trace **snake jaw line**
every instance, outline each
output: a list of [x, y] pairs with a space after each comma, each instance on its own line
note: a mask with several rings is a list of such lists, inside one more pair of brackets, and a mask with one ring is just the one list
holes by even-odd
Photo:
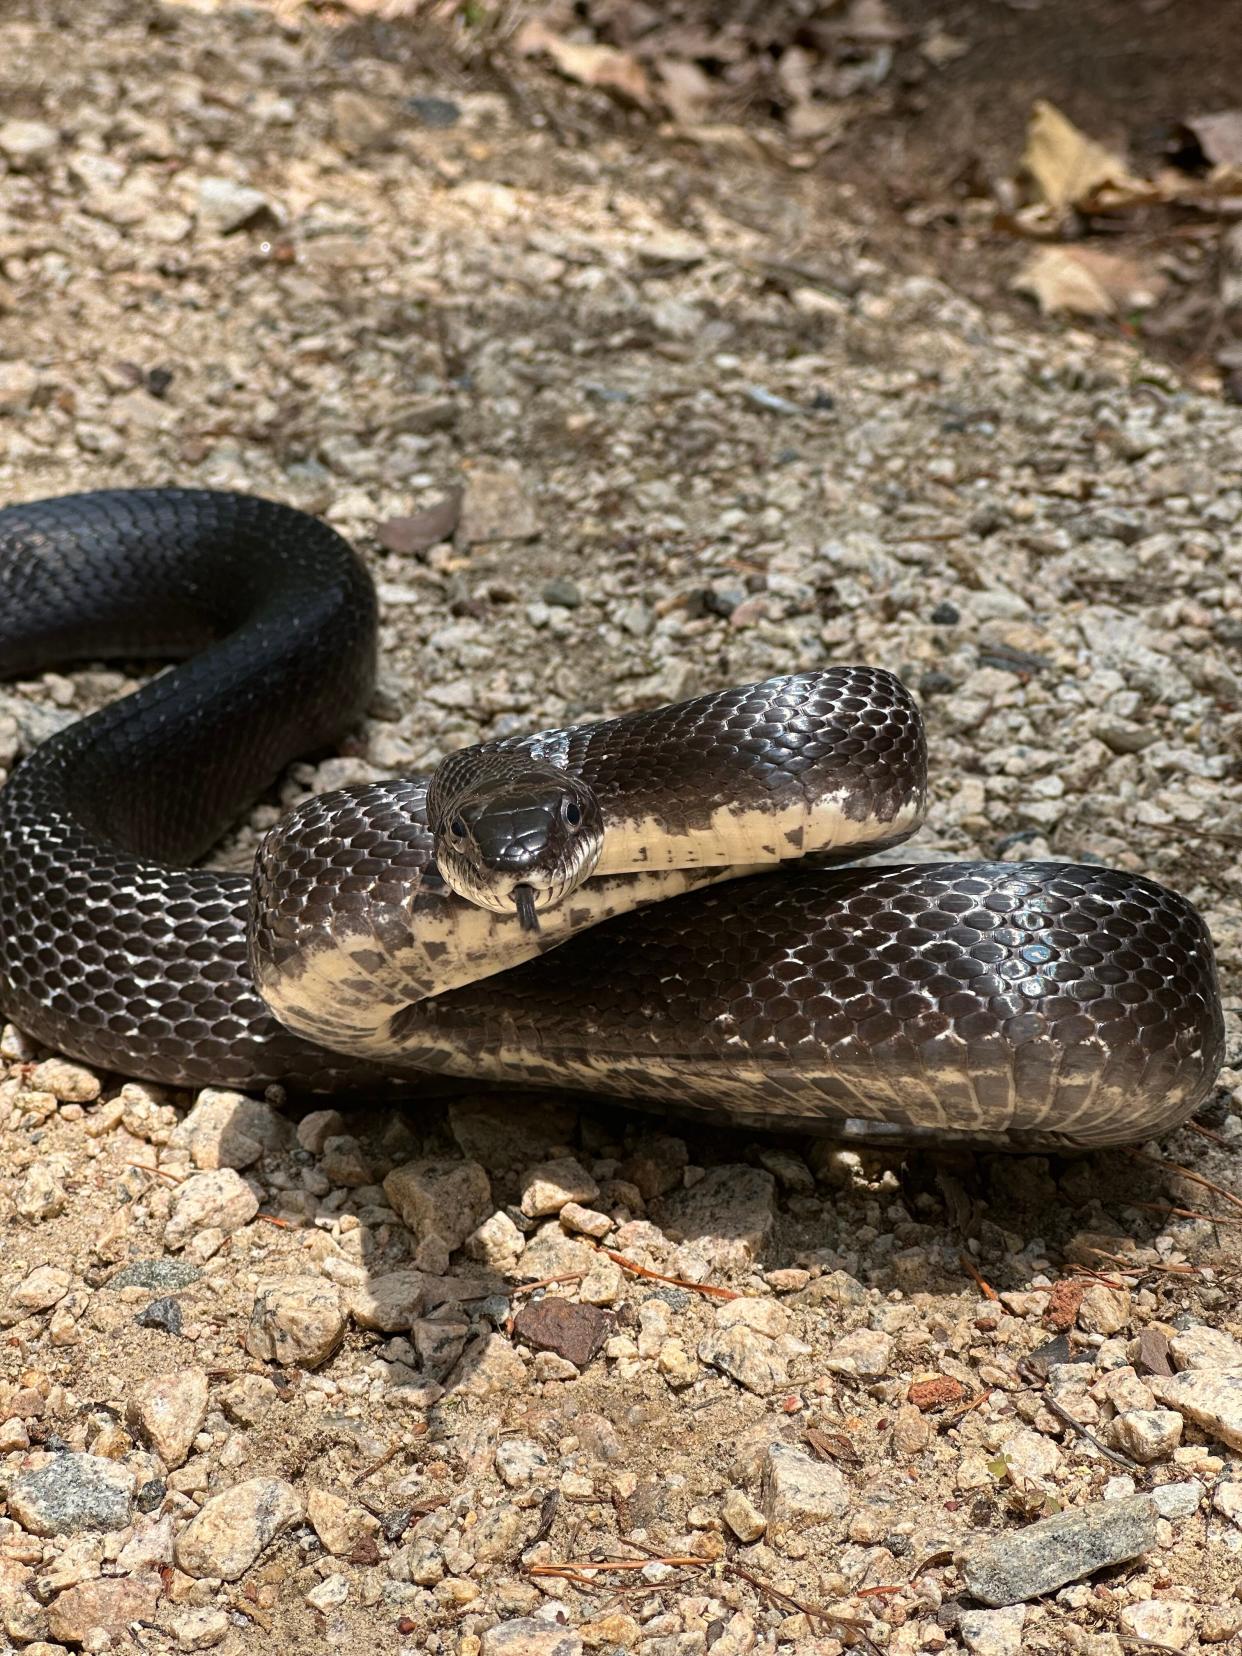
[[513, 890], [513, 896], [520, 925], [523, 930], [529, 932], [537, 932], [541, 929], [536, 907], [534, 887], [520, 883]]

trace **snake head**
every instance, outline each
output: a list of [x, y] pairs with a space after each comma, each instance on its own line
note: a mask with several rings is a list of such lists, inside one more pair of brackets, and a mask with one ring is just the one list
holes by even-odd
[[524, 930], [538, 930], [538, 914], [560, 902], [594, 871], [603, 846], [603, 821], [598, 801], [589, 787], [556, 768], [528, 760], [520, 769], [509, 760], [490, 769], [483, 763], [467, 787], [457, 790], [431, 811], [437, 867], [448, 885], [459, 895], [478, 906], [504, 913], [516, 913]]

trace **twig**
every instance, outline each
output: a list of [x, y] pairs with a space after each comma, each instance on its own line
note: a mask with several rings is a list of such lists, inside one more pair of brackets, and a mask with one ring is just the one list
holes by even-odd
[[1222, 1147], [1236, 1152], [1238, 1148], [1237, 1144], [1227, 1139], [1222, 1135], [1192, 1120], [1185, 1123], [1185, 1128]]
[[663, 1274], [641, 1265], [610, 1249], [601, 1247], [599, 1251], [622, 1268], [642, 1277], [723, 1300], [730, 1301], [745, 1297], [736, 1291], [712, 1284], [694, 1282]]
[[567, 1282], [574, 1282], [582, 1280], [588, 1274], [582, 1271], [577, 1271], [547, 1277], [533, 1282], [516, 1285], [510, 1291], [510, 1297], [514, 1298], [520, 1295], [525, 1295], [543, 1288]]
[[1166, 1216], [1175, 1216], [1200, 1221], [1208, 1224], [1232, 1227], [1242, 1226], [1242, 1218], [1215, 1215], [1177, 1206], [1151, 1203], [1127, 1198], [1125, 1205], [1140, 1210]]
[[982, 1276], [964, 1253], [959, 1256], [959, 1265], [975, 1283], [985, 1298], [995, 1302], [999, 1300], [1000, 1296]]
[[754, 1574], [731, 1558], [725, 1562], [725, 1570], [736, 1575], [783, 1607], [802, 1613], [812, 1620], [819, 1619], [829, 1626], [846, 1630], [855, 1636], [865, 1649], [875, 1656], [881, 1656], [878, 1647], [870, 1637], [864, 1624], [856, 1618], [845, 1616], [816, 1603], [800, 1601]]
[[1139, 1160], [1159, 1168], [1166, 1172], [1173, 1173], [1216, 1194], [1238, 1209], [1242, 1209], [1242, 1198], [1206, 1177], [1191, 1170], [1164, 1160], [1132, 1147], [1126, 1152], [1132, 1159]]
[[994, 1389], [990, 1385], [973, 1398], [964, 1401], [945, 1411], [938, 1419], [937, 1430], [944, 1430], [968, 1413], [980, 1407], [991, 1395]]
[[1114, 1462], [1132, 1471], [1141, 1470], [1139, 1463], [1121, 1452], [1113, 1449], [1104, 1443], [1072, 1415], [1048, 1393], [1043, 1381], [1029, 1365], [1024, 1362], [1017, 1365], [1018, 1376], [1040, 1393], [1041, 1401], [1059, 1419], [1096, 1447], [1098, 1451]]

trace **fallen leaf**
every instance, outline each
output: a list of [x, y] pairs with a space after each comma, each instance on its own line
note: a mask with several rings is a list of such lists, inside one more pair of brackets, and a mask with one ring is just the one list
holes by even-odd
[[1043, 199], [1057, 211], [1086, 204], [1106, 189], [1125, 194], [1130, 191], [1140, 197], [1150, 194], [1151, 187], [1131, 174], [1123, 160], [1084, 134], [1054, 106], [1043, 100], [1036, 100], [1028, 127], [1023, 166], [1033, 179]]
[[1143, 268], [1135, 260], [1087, 247], [1042, 247], [1033, 254], [1012, 282], [1013, 289], [1034, 297], [1045, 316], [1066, 311], [1081, 316], [1108, 316], [1122, 310], [1147, 309], [1157, 301], [1165, 286], [1164, 278]]
[[1184, 124], [1194, 137], [1207, 161], [1217, 166], [1242, 167], [1242, 110], [1231, 110], [1188, 118]]
[[514, 50], [521, 56], [548, 55], [563, 75], [580, 84], [615, 93], [646, 108], [652, 101], [645, 69], [633, 56], [609, 46], [574, 42], [557, 35], [536, 19], [531, 19], [520, 29], [514, 41]]

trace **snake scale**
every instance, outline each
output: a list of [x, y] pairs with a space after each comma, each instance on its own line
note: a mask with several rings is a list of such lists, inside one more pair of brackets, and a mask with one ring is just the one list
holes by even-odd
[[[372, 783], [305, 800], [266, 836], [252, 877], [192, 866], [290, 759], [327, 748], [364, 713], [374, 685], [377, 604], [365, 568], [335, 531], [298, 511], [246, 495], [158, 488], [66, 496], [0, 509], [0, 675], [11, 678], [81, 659], [180, 659], [134, 693], [55, 733], [15, 767], [0, 795], [0, 1009], [40, 1043], [109, 1070], [160, 1082], [329, 1093], [424, 1075], [577, 1090], [768, 1125], [885, 1131], [1028, 1146], [1093, 1146], [1145, 1138], [1185, 1119], [1206, 1097], [1222, 1059], [1223, 1023], [1210, 939], [1187, 901], [1143, 877], [1090, 864], [989, 862], [833, 865], [899, 842], [919, 825], [925, 801], [925, 746], [918, 709], [895, 676], [867, 666], [794, 674], [626, 718], [489, 744], [448, 759], [435, 776]], [[571, 875], [539, 872], [553, 851], [572, 860]]]

